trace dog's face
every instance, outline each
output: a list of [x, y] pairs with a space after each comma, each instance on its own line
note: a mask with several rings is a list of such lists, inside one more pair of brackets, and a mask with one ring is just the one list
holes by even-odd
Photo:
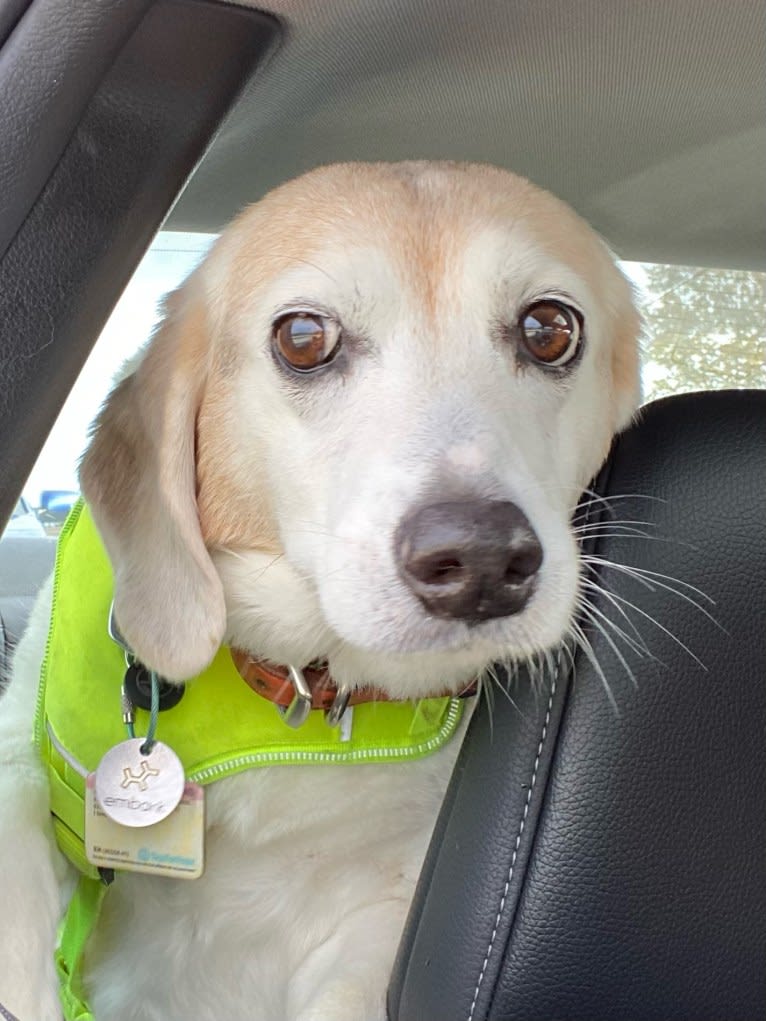
[[245, 212], [224, 234], [205, 263], [169, 301], [168, 314], [136, 373], [118, 386], [103, 411], [82, 471], [83, 486], [116, 571], [116, 617], [141, 659], [171, 679], [189, 677], [207, 665], [222, 639], [275, 662], [305, 663], [325, 656], [338, 683], [379, 685], [398, 698], [455, 689], [495, 659], [522, 658], [556, 644], [567, 630], [577, 594], [579, 563], [569, 522], [574, 504], [637, 405], [637, 319], [628, 285], [603, 244], [570, 209], [526, 182], [496, 169], [469, 165], [405, 164], [329, 166], [290, 183]]

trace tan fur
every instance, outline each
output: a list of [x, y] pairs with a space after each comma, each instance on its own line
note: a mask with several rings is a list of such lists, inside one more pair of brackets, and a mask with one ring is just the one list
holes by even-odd
[[[533, 241], [598, 286], [602, 276], [614, 292], [614, 267], [607, 248], [568, 207], [523, 180], [488, 166], [414, 163], [401, 165], [351, 164], [321, 168], [279, 188], [242, 214], [227, 230], [203, 265], [169, 301], [167, 316], [136, 375], [118, 386], [98, 421], [95, 438], [83, 464], [82, 484], [117, 571], [116, 603], [127, 638], [144, 642], [143, 654], [170, 678], [204, 668], [224, 632], [223, 595], [206, 550], [225, 549], [282, 552], [265, 462], [257, 450], [248, 451], [247, 472], [231, 455], [238, 427], [230, 393], [247, 352], [254, 310], [267, 301], [271, 283], [292, 268], [307, 264], [322, 270], [322, 252], [330, 248], [345, 251], [366, 243], [385, 253], [408, 295], [416, 294], [423, 319], [422, 343], [441, 345], [440, 330], [432, 328], [445, 301], [459, 302], [460, 259], [471, 239], [499, 224], [518, 224]], [[605, 313], [612, 318], [611, 371], [612, 432], [626, 425], [635, 406], [637, 390], [636, 319], [626, 281], [624, 293]], [[179, 600], [166, 584], [188, 594], [194, 610], [170, 622], [163, 608]], [[177, 634], [176, 650], [161, 650], [161, 634]], [[148, 549], [160, 550], [153, 567], [146, 563]], [[172, 569], [162, 563], [162, 550], [170, 550]]]
[[98, 418], [93, 440], [81, 466], [81, 483], [115, 570], [115, 608], [122, 632], [135, 650], [165, 676], [179, 679], [194, 675], [215, 654], [223, 635], [225, 616], [222, 588], [201, 538], [195, 498], [195, 420], [210, 359], [209, 319], [201, 291], [195, 278], [168, 299], [166, 317], [137, 371], [117, 386]]
[[257, 550], [277, 555], [281, 551], [276, 524], [269, 497], [268, 481], [261, 461], [254, 457], [246, 486], [229, 460], [224, 423], [230, 423], [231, 412], [227, 398], [227, 373], [221, 372], [220, 376], [210, 385], [202, 401], [197, 420], [196, 434], [197, 438], [197, 502], [202, 536], [208, 549], [225, 548]]

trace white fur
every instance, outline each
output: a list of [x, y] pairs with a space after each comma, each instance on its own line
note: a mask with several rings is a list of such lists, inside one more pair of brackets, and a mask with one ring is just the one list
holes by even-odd
[[[301, 664], [326, 656], [336, 682], [384, 687], [393, 697], [412, 698], [459, 687], [497, 659], [519, 659], [555, 645], [568, 627], [577, 594], [579, 562], [568, 520], [578, 493], [598, 467], [613, 433], [627, 422], [635, 399], [635, 381], [615, 382], [611, 363], [616, 317], [630, 307], [628, 288], [595, 238], [583, 263], [560, 255], [556, 236], [542, 240], [529, 225], [497, 215], [497, 223], [482, 216], [444, 263], [428, 304], [419, 289], [421, 276], [406, 271], [407, 247], [359, 226], [342, 243], [332, 235], [315, 252], [255, 287], [228, 320], [226, 292], [243, 236], [242, 222], [216, 247], [202, 275], [212, 319], [238, 340], [240, 358], [221, 428], [228, 461], [245, 492], [256, 460], [267, 485], [283, 551], [279, 556], [240, 547], [213, 548], [209, 554], [226, 603], [226, 641], [278, 662]], [[386, 983], [419, 868], [459, 744], [458, 738], [434, 756], [409, 764], [252, 770], [208, 788], [207, 869], [194, 883], [121, 874], [110, 891], [87, 965], [92, 1005], [99, 1021], [383, 1021]], [[0, 1001], [24, 1021], [53, 1021], [58, 1015], [52, 957], [55, 928], [73, 878], [52, 843], [43, 771], [29, 740], [50, 604], [47, 588], [34, 612], [0, 716], [0, 866], [5, 892]], [[402, 516], [428, 497], [472, 497], [515, 501], [542, 540], [544, 559], [535, 594], [520, 614], [474, 626], [430, 617], [401, 580], [393, 558], [393, 535]], [[285, 386], [269, 352], [270, 323], [283, 307], [332, 308], [349, 333], [362, 339], [344, 377], [313, 382], [299, 397]], [[539, 295], [567, 295], [586, 317], [587, 340], [582, 361], [566, 381], [518, 363], [495, 327]], [[414, 166], [425, 204], [445, 189], [438, 216], [457, 216], [453, 179], [460, 171]], [[161, 560], [164, 529], [132, 537], [151, 582], [152, 555]], [[486, 187], [523, 188], [510, 175], [496, 175]], [[568, 213], [561, 232], [588, 230]]]

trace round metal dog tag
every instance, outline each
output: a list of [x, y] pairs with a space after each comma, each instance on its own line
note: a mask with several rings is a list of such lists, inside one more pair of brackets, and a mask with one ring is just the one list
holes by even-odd
[[147, 755], [141, 751], [146, 739], [138, 737], [121, 742], [108, 750], [100, 761], [95, 773], [95, 791], [97, 800], [103, 812], [118, 824], [131, 827], [146, 827], [165, 819], [178, 805], [183, 795], [185, 784], [184, 770], [181, 762], [173, 750], [162, 742], [156, 741]]

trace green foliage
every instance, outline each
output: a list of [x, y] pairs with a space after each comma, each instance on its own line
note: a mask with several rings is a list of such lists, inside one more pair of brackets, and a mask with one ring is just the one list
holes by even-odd
[[651, 399], [684, 391], [727, 388], [766, 387], [766, 273], [644, 264], [646, 279], [642, 306], [647, 332], [644, 362], [645, 399]]

